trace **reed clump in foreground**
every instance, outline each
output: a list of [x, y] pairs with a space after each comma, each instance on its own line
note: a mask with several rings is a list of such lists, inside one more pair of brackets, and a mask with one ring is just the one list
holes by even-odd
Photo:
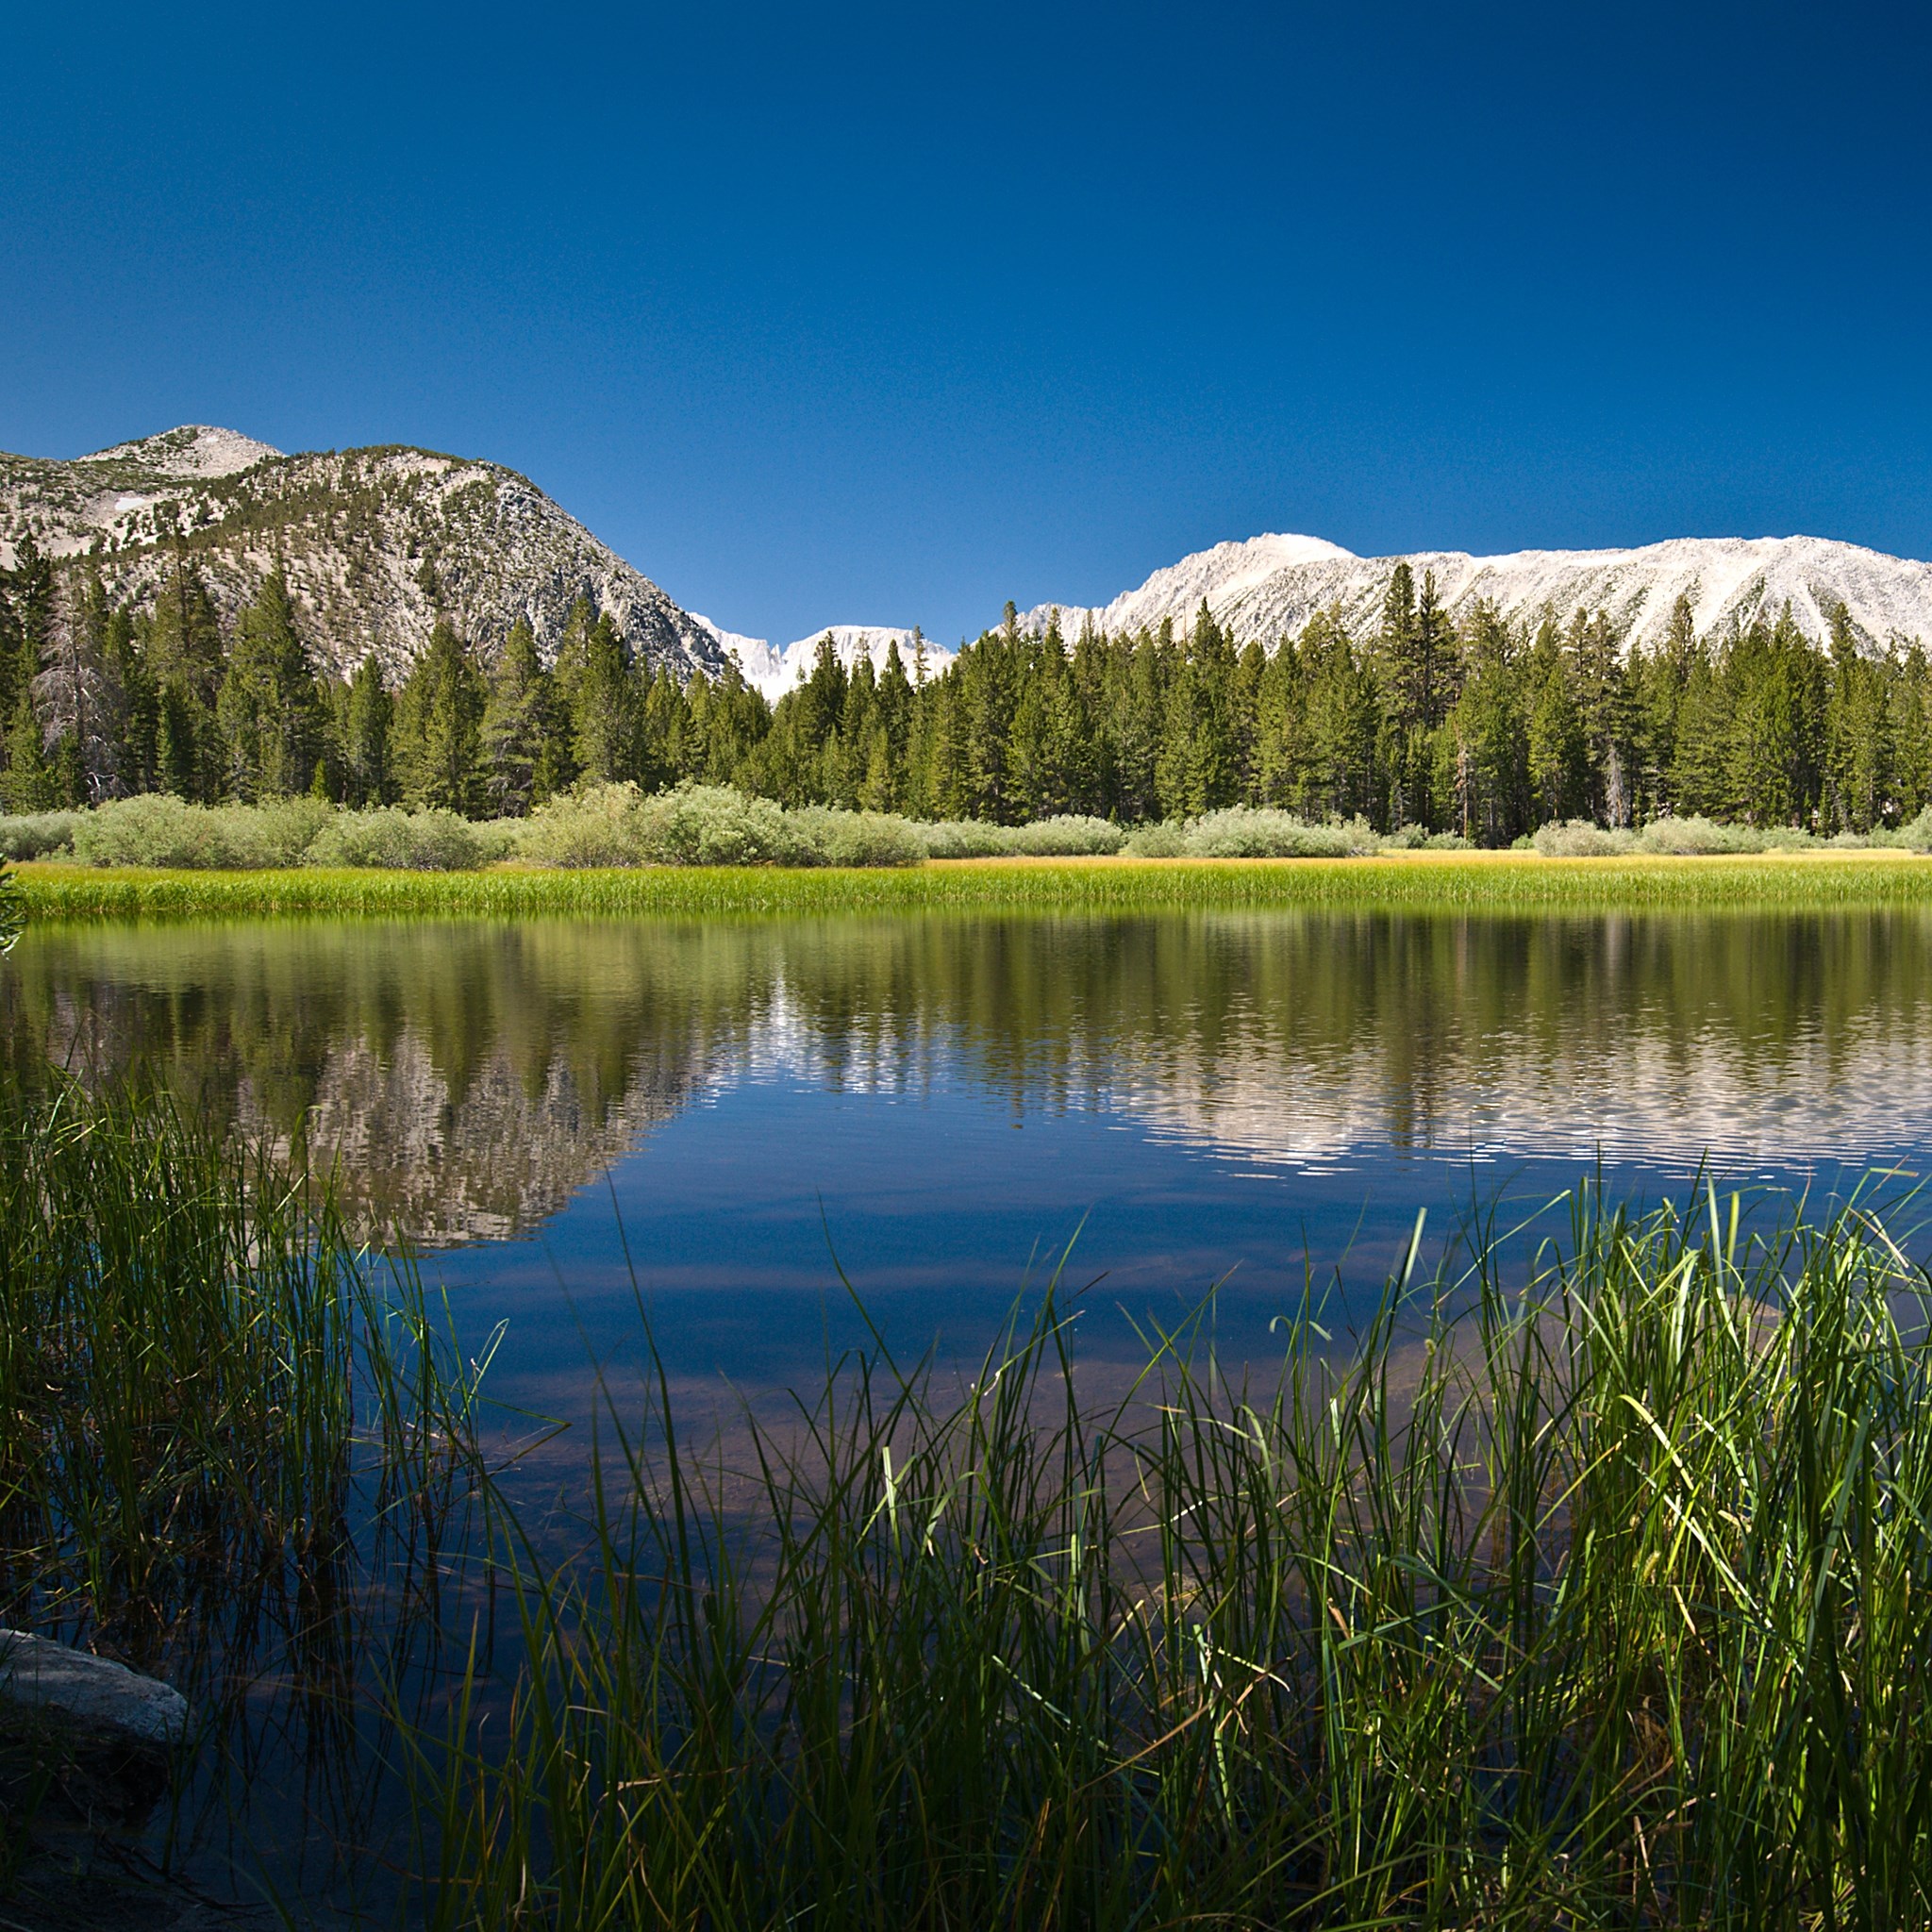
[[[31, 1085], [0, 1072], [0, 1626], [31, 1630], [162, 1675], [188, 1695], [192, 1718], [158, 1834], [171, 1869], [245, 1836], [251, 1789], [291, 1760], [325, 1833], [373, 1842], [367, 1767], [397, 1697], [413, 1697], [439, 1634], [435, 1597], [476, 1469], [476, 1367], [464, 1367], [408, 1267], [386, 1265], [351, 1241], [324, 1190], [289, 1163], [236, 1148], [218, 1130], [140, 1087], [98, 1094], [52, 1074]], [[0, 1705], [0, 1892], [27, 1918], [77, 1914], [74, 1828], [95, 1815], [103, 1797], [74, 1738], [13, 1725]], [[232, 1879], [225, 1855], [203, 1874], [225, 1888]]]
[[425, 1923], [441, 1926], [1895, 1926], [1932, 1919], [1932, 1392], [1915, 1270], [1859, 1207], [1753, 1241], [1717, 1208], [1632, 1215], [1582, 1189], [1566, 1237], [1505, 1268], [1510, 1242], [1486, 1236], [1460, 1278], [1393, 1287], [1365, 1334], [1342, 1347], [1304, 1309], [1286, 1324], [1281, 1374], [1265, 1391], [1226, 1386], [1212, 1361], [1163, 1339], [1132, 1398], [1097, 1413], [1078, 1398], [1065, 1322], [1052, 1304], [957, 1398], [878, 1353], [836, 1374], [790, 1436], [751, 1425], [741, 1469], [696, 1458], [665, 1407], [621, 1425], [615, 1400], [584, 1560], [547, 1565], [505, 1513], [499, 1534], [525, 1631], [508, 1734], [457, 1717], [415, 1762]]

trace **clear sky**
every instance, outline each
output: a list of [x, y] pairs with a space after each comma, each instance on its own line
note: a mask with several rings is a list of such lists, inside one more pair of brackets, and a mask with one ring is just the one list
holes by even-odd
[[830, 622], [918, 623], [948, 641], [995, 617], [1002, 601], [1103, 601], [1191, 549], [1268, 529], [1312, 532], [1361, 552], [1632, 544], [1676, 534], [1817, 534], [1932, 556], [1932, 14], [1923, 6], [1140, 6], [459, 8], [165, 6], [10, 8], [0, 145], [0, 448], [67, 457], [189, 420], [220, 423], [290, 449], [408, 441], [520, 468], [682, 603], [732, 628], [785, 641]]

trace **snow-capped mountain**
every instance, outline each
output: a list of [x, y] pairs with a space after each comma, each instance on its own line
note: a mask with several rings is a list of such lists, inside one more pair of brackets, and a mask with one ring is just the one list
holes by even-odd
[[[1807, 537], [1778, 539], [1677, 539], [1632, 550], [1528, 551], [1482, 558], [1458, 552], [1417, 553], [1407, 557], [1418, 583], [1433, 570], [1442, 603], [1458, 615], [1480, 599], [1490, 599], [1507, 616], [1536, 617], [1546, 609], [1564, 621], [1577, 608], [1607, 611], [1626, 641], [1649, 646], [1663, 634], [1678, 596], [1689, 596], [1699, 633], [1717, 633], [1790, 606], [1796, 623], [1815, 641], [1827, 635], [1829, 609], [1842, 601], [1865, 644], [1932, 639], [1932, 564], [1891, 557], [1844, 542]], [[1317, 538], [1270, 534], [1192, 554], [1099, 608], [1059, 605], [1061, 626], [1071, 641], [1090, 615], [1096, 628], [1112, 633], [1157, 626], [1164, 618], [1187, 626], [1203, 602], [1238, 639], [1273, 642], [1299, 631], [1316, 612], [1335, 605], [1358, 636], [1375, 627], [1395, 557], [1364, 558]], [[1029, 626], [1042, 628], [1055, 607], [1041, 606], [1027, 615]]]
[[699, 617], [696, 621], [708, 626], [721, 647], [735, 660], [745, 679], [773, 703], [808, 677], [822, 640], [830, 635], [838, 657], [849, 671], [862, 658], [869, 658], [875, 671], [883, 669], [892, 644], [897, 644], [908, 678], [919, 678], [919, 653], [924, 653], [924, 676], [939, 676], [951, 663], [958, 653], [939, 646], [909, 629], [845, 625], [826, 626], [784, 646], [725, 631]]
[[488, 653], [520, 616], [529, 618], [544, 658], [553, 656], [574, 601], [587, 594], [652, 666], [668, 665], [680, 676], [724, 669], [715, 629], [688, 613], [523, 476], [501, 466], [398, 445], [289, 456], [226, 428], [190, 425], [67, 462], [0, 454], [0, 566], [11, 566], [26, 535], [52, 557], [92, 551], [113, 595], [142, 603], [153, 597], [180, 540], [228, 620], [280, 560], [310, 645], [324, 663], [343, 674], [373, 650], [390, 675], [400, 674], [422, 649], [440, 613]]

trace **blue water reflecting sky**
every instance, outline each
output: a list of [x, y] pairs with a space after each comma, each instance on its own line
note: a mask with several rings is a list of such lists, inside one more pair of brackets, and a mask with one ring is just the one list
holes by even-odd
[[[1140, 1359], [1153, 1327], [1174, 1328], [1213, 1293], [1215, 1340], [1223, 1359], [1264, 1367], [1276, 1351], [1269, 1323], [1299, 1304], [1310, 1276], [1334, 1326], [1364, 1314], [1405, 1253], [1419, 1208], [1427, 1210], [1424, 1260], [1432, 1266], [1474, 1214], [1492, 1210], [1511, 1228], [1592, 1171], [1569, 1156], [1380, 1147], [1318, 1171], [1218, 1149], [1097, 1107], [1021, 1107], [958, 1070], [911, 1092], [841, 1090], [786, 1074], [728, 1082], [666, 1123], [527, 1238], [445, 1250], [427, 1258], [474, 1333], [507, 1321], [513, 1342], [499, 1359], [498, 1395], [558, 1416], [582, 1416], [590, 1393], [586, 1359], [635, 1365], [642, 1303], [667, 1370], [685, 1388], [729, 1384], [752, 1396], [803, 1379], [826, 1357], [864, 1343], [870, 1317], [896, 1355], [966, 1364], [990, 1346], [1015, 1303], [1033, 1302], [1065, 1257], [1063, 1288], [1076, 1299], [1081, 1357], [1122, 1363]], [[1713, 1169], [1718, 1184], [1758, 1191], [1856, 1184], [1861, 1171], [1760, 1163]], [[1624, 1159], [1603, 1169], [1607, 1188], [1642, 1199], [1686, 1198], [1691, 1173]], [[1567, 1208], [1540, 1218], [1537, 1232], [1559, 1231]]]

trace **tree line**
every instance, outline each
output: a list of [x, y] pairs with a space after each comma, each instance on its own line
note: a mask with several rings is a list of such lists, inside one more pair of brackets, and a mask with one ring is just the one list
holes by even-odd
[[772, 707], [733, 670], [683, 683], [634, 655], [610, 618], [579, 600], [550, 666], [521, 620], [486, 661], [445, 617], [394, 689], [372, 654], [345, 679], [317, 670], [279, 571], [226, 628], [190, 558], [177, 552], [150, 607], [114, 606], [89, 561], [52, 562], [26, 541], [0, 584], [0, 805], [18, 813], [158, 790], [206, 803], [308, 791], [353, 806], [402, 803], [514, 817], [582, 781], [729, 783], [774, 799], [1014, 824], [1071, 812], [1141, 824], [1246, 804], [1504, 843], [1551, 820], [1638, 826], [1665, 813], [1861, 833], [1913, 818], [1932, 801], [1932, 671], [1919, 643], [1863, 654], [1841, 606], [1823, 645], [1808, 641], [1788, 611], [1707, 638], [1681, 599], [1654, 647], [1626, 649], [1603, 611], [1514, 621], [1480, 603], [1457, 622], [1440, 604], [1433, 577], [1394, 565], [1377, 625], [1359, 637], [1332, 610], [1272, 647], [1234, 639], [1203, 606], [1192, 625], [1114, 636], [1022, 628], [1013, 611], [929, 676], [921, 645], [847, 669], [826, 640], [808, 678]]

